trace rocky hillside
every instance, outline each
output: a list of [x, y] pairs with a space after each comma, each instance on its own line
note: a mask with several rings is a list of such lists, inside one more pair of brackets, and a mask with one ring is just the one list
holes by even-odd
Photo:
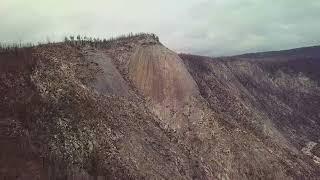
[[141, 34], [106, 42], [93, 43], [75, 41], [42, 45], [28, 48], [0, 51], [0, 143], [0, 175], [4, 179], [174, 179], [305, 179], [320, 177], [320, 88], [320, 60], [313, 49], [309, 51], [297, 51], [294, 56], [285, 52], [254, 54], [222, 58], [212, 58], [190, 55], [179, 55], [163, 46], [155, 35]]

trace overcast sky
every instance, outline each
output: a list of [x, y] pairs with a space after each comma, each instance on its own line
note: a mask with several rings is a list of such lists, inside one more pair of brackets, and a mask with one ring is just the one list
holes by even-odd
[[76, 34], [105, 38], [132, 32], [152, 32], [157, 34], [162, 42], [169, 48], [180, 52], [214, 56], [239, 54], [249, 52], [276, 50], [307, 46], [320, 44], [320, 0], [85, 0], [0, 0], [0, 42], [36, 42], [48, 39], [58, 41], [65, 35]]

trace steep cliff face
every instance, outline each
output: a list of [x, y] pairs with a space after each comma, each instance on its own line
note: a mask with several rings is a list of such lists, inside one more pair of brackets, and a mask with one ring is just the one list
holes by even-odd
[[177, 118], [181, 118], [182, 110], [187, 103], [193, 100], [199, 93], [196, 84], [188, 72], [179, 56], [173, 52], [161, 45], [153, 45], [149, 46], [141, 46], [136, 49], [130, 59], [129, 68], [129, 77], [142, 94], [150, 98], [153, 112], [158, 115], [158, 117], [167, 122], [172, 128], [177, 129], [181, 127], [183, 122], [179, 122]]
[[107, 46], [95, 47], [78, 43], [62, 43], [43, 45], [14, 52], [1, 52], [0, 57], [0, 105], [0, 144], [2, 148], [0, 152], [0, 174], [7, 179], [104, 179], [260, 179], [314, 178], [319, 176], [319, 110], [320, 100], [318, 62], [314, 56], [312, 60], [294, 59], [277, 61], [263, 59], [250, 55], [219, 59], [187, 55], [179, 55], [163, 46], [154, 35], [142, 35], [116, 41]]

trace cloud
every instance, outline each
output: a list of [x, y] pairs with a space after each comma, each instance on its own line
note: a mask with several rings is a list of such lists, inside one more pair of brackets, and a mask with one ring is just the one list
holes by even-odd
[[[269, 1], [247, 0], [215, 0], [202, 3], [195, 7], [189, 10], [190, 18], [187, 18], [189, 22], [194, 22], [187, 27], [185, 27], [188, 31], [181, 32], [185, 35], [180, 35], [188, 38], [187, 42], [196, 42], [191, 44], [186, 43], [182, 43], [180, 48], [188, 50], [198, 54], [219, 55], [227, 55], [248, 52], [274, 50], [284, 49], [312, 45], [319, 43], [319, 39], [317, 33], [320, 29], [320, 24], [316, 23], [316, 19], [320, 18], [319, 7], [319, 3], [308, 1], [289, 0]], [[200, 34], [199, 38], [191, 34]]]
[[162, 41], [170, 48], [180, 52], [192, 53], [215, 56], [237, 54], [247, 52], [275, 50], [318, 44], [320, 25], [317, 21], [320, 17], [320, 3], [315, 0], [304, 1], [296, 0], [273, 0], [269, 1], [253, 0], [151, 0], [92, 0], [88, 1], [80, 0], [30, 0], [26, 1], [18, 0], [0, 0], [0, 42], [7, 42], [31, 42], [43, 41], [49, 38], [53, 40], [60, 40], [66, 35], [77, 33], [90, 36], [103, 37], [109, 37], [131, 32], [153, 32], [159, 35]]

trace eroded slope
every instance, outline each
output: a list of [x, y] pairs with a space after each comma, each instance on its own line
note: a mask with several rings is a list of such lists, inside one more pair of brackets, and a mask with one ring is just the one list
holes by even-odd
[[[1, 82], [0, 93], [3, 98], [0, 102], [0, 145], [6, 147], [0, 150], [0, 172], [10, 179], [33, 179], [37, 177], [44, 179], [90, 179], [94, 178], [121, 179], [271, 179], [316, 178], [319, 174], [319, 167], [314, 160], [318, 150], [316, 126], [310, 125], [318, 122], [316, 113], [318, 86], [314, 79], [317, 75], [312, 71], [313, 76], [302, 74], [288, 73], [282, 66], [264, 65], [247, 61], [213, 61], [209, 59], [193, 59], [189, 57], [180, 57], [162, 45], [155, 36], [145, 35], [117, 41], [101, 48], [76, 45], [81, 43], [60, 43], [39, 46], [16, 53], [0, 54]], [[283, 94], [288, 94], [285, 99], [281, 99]]]
[[[319, 141], [319, 105], [320, 101], [318, 69], [319, 67], [319, 60], [306, 58], [299, 59], [286, 57], [287, 59], [246, 59], [234, 57], [219, 59], [188, 55], [181, 55], [198, 85], [202, 95], [207, 101], [212, 109], [216, 111], [229, 121], [251, 131], [262, 139], [270, 139], [293, 152], [300, 154], [305, 154], [303, 150], [311, 143], [312, 144]], [[307, 159], [315, 160], [312, 154]], [[312, 164], [319, 166], [316, 159]]]

